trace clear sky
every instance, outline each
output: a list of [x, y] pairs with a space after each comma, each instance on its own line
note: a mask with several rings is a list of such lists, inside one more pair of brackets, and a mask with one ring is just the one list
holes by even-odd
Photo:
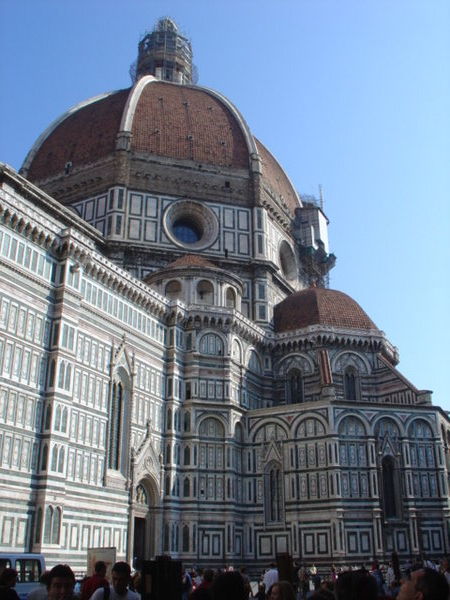
[[399, 370], [420, 389], [434, 390], [433, 402], [450, 411], [450, 32], [450, 2], [446, 0], [47, 0], [0, 0], [0, 159], [18, 169], [31, 145], [49, 123], [76, 103], [103, 92], [130, 86], [129, 65], [135, 60], [138, 40], [162, 16], [172, 16], [192, 42], [201, 85], [219, 90], [237, 105], [254, 133], [276, 156], [300, 192], [317, 195], [319, 183], [323, 186], [326, 213], [330, 220], [330, 246], [338, 261], [331, 274], [330, 287], [344, 291], [357, 300], [400, 352]]

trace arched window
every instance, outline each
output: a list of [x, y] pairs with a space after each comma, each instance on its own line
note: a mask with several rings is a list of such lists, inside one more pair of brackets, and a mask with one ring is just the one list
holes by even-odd
[[67, 431], [67, 427], [68, 411], [67, 407], [64, 407], [63, 411], [62, 412], [61, 427], [61, 431], [65, 432]]
[[183, 485], [183, 496], [185, 497], [189, 497], [190, 495], [190, 481], [188, 477], [187, 476], [184, 480]]
[[185, 432], [189, 432], [190, 430], [190, 412], [188, 411], [187, 410], [184, 414], [184, 430]]
[[350, 400], [354, 401], [359, 400], [359, 376], [357, 370], [353, 367], [346, 367], [344, 374], [344, 397], [346, 400]]
[[203, 336], [200, 341], [199, 347], [200, 353], [210, 355], [224, 355], [224, 347], [222, 339], [218, 335], [213, 333], [210, 333]]
[[57, 469], [57, 463], [58, 451], [58, 447], [55, 445], [52, 450], [51, 469], [52, 471], [56, 471]]
[[34, 539], [35, 543], [40, 543], [41, 539], [42, 527], [42, 516], [43, 512], [41, 507], [39, 507], [36, 514], [35, 534]]
[[59, 544], [60, 539], [61, 521], [61, 517], [62, 513], [60, 508], [58, 506], [53, 513], [53, 518], [51, 536], [51, 544]]
[[207, 280], [201, 280], [197, 285], [197, 299], [198, 303], [203, 304], [209, 304], [209, 305], [213, 304], [214, 293], [214, 289], [212, 283]]
[[47, 469], [48, 457], [48, 448], [47, 444], [45, 444], [42, 451], [41, 462], [41, 470], [43, 470], [43, 471]]
[[67, 364], [66, 369], [64, 384], [64, 389], [68, 391], [70, 390], [71, 384], [71, 376], [72, 368], [70, 364]]
[[56, 363], [55, 359], [52, 359], [50, 365], [48, 381], [49, 388], [54, 386], [55, 377]]
[[58, 387], [62, 389], [64, 389], [65, 377], [65, 373], [66, 365], [64, 361], [61, 361], [59, 368], [58, 383]]
[[175, 280], [168, 282], [165, 289], [165, 294], [168, 299], [173, 300], [180, 298], [181, 294], [181, 284], [178, 280]]
[[59, 473], [63, 473], [64, 472], [65, 452], [64, 447], [60, 447], [58, 459], [58, 471]]
[[398, 502], [400, 489], [399, 488], [398, 475], [396, 475], [395, 462], [393, 456], [385, 456], [382, 460], [382, 474], [383, 496], [383, 505], [385, 518], [390, 519], [399, 517], [399, 511]]
[[182, 551], [184, 552], [188, 552], [189, 550], [189, 529], [188, 525], [184, 525], [182, 531]]
[[226, 306], [230, 308], [236, 308], [236, 294], [234, 290], [230, 287], [228, 287], [226, 293]]
[[171, 463], [171, 448], [170, 444], [167, 444], [166, 449], [166, 463], [169, 464]]
[[297, 369], [293, 369], [288, 372], [287, 376], [286, 387], [287, 387], [286, 391], [287, 403], [290, 404], [296, 403], [300, 403], [304, 401], [303, 388], [303, 379], [301, 371]]
[[60, 430], [61, 426], [61, 407], [58, 405], [55, 412], [55, 425], [54, 423], [55, 430]]
[[165, 479], [165, 495], [168, 496], [170, 495], [170, 477], [168, 474]]
[[265, 498], [265, 504], [266, 522], [280, 522], [283, 517], [283, 501], [282, 478], [281, 469], [279, 463], [271, 463], [266, 467], [264, 476]]
[[108, 467], [111, 469], [120, 470], [121, 454], [122, 428], [123, 426], [123, 385], [121, 381], [115, 381], [113, 384], [109, 419], [109, 438], [108, 461]]
[[188, 446], [184, 448], [184, 465], [190, 465], [190, 446], [189, 448]]
[[50, 406], [52, 405], [48, 404], [46, 406], [45, 412], [44, 429], [49, 430], [51, 426], [52, 407]]
[[172, 429], [172, 410], [169, 408], [167, 412], [167, 428], [168, 430]]
[[259, 356], [257, 355], [255, 351], [251, 351], [250, 354], [248, 366], [250, 370], [254, 372], [259, 374], [262, 372], [261, 363]]
[[46, 510], [45, 516], [44, 533], [44, 543], [51, 543], [52, 521], [53, 523], [53, 508], [49, 505]]

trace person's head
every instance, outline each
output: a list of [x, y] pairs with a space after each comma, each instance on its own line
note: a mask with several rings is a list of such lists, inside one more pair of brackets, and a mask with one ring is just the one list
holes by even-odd
[[214, 577], [214, 571], [211, 569], [205, 569], [203, 572], [203, 581], [206, 582], [210, 583], [213, 581]]
[[12, 568], [7, 567], [1, 572], [0, 577], [0, 585], [6, 587], [14, 587], [16, 583], [18, 574], [16, 570]]
[[122, 595], [125, 593], [130, 582], [131, 576], [131, 569], [128, 563], [123, 561], [119, 561], [114, 564], [112, 568], [111, 575], [111, 582], [114, 589], [117, 594]]
[[75, 577], [73, 571], [68, 565], [58, 564], [50, 570], [47, 582], [48, 600], [67, 600], [72, 598], [75, 582]]
[[95, 575], [96, 574], [102, 577], [105, 577], [106, 573], [107, 567], [106, 563], [103, 561], [97, 561], [94, 566]]
[[335, 600], [335, 595], [329, 590], [324, 589], [320, 589], [320, 590], [315, 591], [311, 597], [310, 595], [310, 600]]
[[378, 594], [378, 590], [376, 581], [374, 577], [365, 571], [359, 570], [355, 571], [347, 571], [340, 574], [336, 582], [335, 590], [336, 600], [360, 600], [362, 597], [365, 600], [377, 600]]
[[287, 581], [278, 581], [270, 586], [267, 596], [268, 600], [295, 600], [295, 593], [293, 588], [291, 584]]
[[47, 586], [50, 579], [50, 571], [45, 570], [41, 575], [39, 579], [39, 582], [44, 585]]
[[445, 576], [431, 568], [425, 568], [413, 571], [409, 577], [403, 581], [397, 599], [400, 600], [448, 600], [449, 588]]
[[248, 596], [248, 592], [244, 580], [238, 571], [231, 571], [224, 573], [222, 573], [215, 578], [212, 587], [212, 592], [214, 600], [228, 600], [232, 598], [234, 600], [247, 600]]

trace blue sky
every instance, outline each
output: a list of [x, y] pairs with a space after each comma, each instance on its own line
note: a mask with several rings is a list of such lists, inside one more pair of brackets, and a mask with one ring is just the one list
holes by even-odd
[[172, 16], [192, 42], [201, 85], [219, 90], [237, 105], [254, 133], [274, 153], [300, 192], [317, 194], [319, 183], [323, 186], [331, 249], [337, 255], [337, 264], [331, 275], [330, 287], [344, 291], [357, 300], [400, 352], [399, 370], [420, 389], [432, 389], [434, 403], [450, 411], [450, 389], [448, 385], [450, 316], [450, 4], [447, 0], [226, 0], [164, 0], [0, 0], [1, 91], [0, 98], [0, 160], [19, 168], [29, 148], [49, 123], [74, 104], [99, 93], [130, 86], [129, 67], [135, 58], [138, 40], [161, 16]]

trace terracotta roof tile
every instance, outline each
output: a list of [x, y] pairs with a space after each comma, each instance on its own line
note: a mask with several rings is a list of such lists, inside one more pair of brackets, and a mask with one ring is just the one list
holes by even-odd
[[248, 150], [244, 135], [236, 119], [225, 105], [205, 90], [159, 82], [145, 85], [136, 107], [132, 130], [132, 149], [170, 158], [192, 160], [196, 162], [228, 167], [248, 168], [249, 164]]
[[130, 89], [125, 89], [93, 102], [68, 115], [43, 142], [37, 152], [31, 164], [27, 177], [32, 181], [37, 181], [64, 171], [67, 162], [71, 162], [74, 167], [91, 163], [113, 152], [115, 147], [116, 136], [119, 129], [123, 111]]
[[165, 269], [171, 268], [184, 267], [199, 267], [212, 268], [217, 269], [218, 267], [208, 260], [198, 255], [187, 254], [183, 256], [168, 264]]
[[310, 288], [295, 293], [289, 296], [274, 308], [274, 325], [277, 332], [290, 331], [307, 327], [311, 325], [322, 325], [343, 328], [369, 330], [378, 328], [363, 310], [358, 303], [347, 295], [339, 291], [322, 288]]

